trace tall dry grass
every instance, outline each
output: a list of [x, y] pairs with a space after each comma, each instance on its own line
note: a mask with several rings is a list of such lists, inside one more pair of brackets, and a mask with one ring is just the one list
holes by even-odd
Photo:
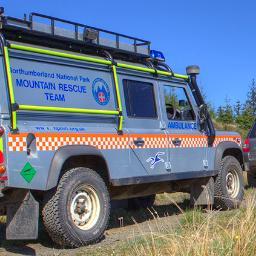
[[157, 227], [156, 231], [152, 231], [146, 234], [141, 232], [140, 236], [133, 241], [129, 251], [126, 255], [148, 256], [165, 255], [178, 255], [195, 256], [210, 255], [227, 256], [231, 255], [252, 256], [256, 255], [256, 197], [255, 192], [249, 190], [241, 208], [233, 211], [219, 212], [213, 210], [209, 210], [205, 213], [201, 210], [191, 210], [184, 212], [179, 222], [179, 226], [174, 228], [168, 223], [163, 223], [161, 219], [156, 218], [155, 221]]

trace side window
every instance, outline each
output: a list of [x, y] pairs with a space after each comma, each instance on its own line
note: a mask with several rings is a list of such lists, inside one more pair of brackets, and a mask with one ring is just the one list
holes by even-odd
[[164, 90], [165, 104], [167, 117], [170, 121], [171, 120], [192, 121], [195, 120], [195, 115], [186, 93], [185, 89], [180, 87], [168, 86], [167, 85], [164, 86]]
[[139, 118], [157, 118], [157, 114], [155, 101], [153, 84], [151, 83], [144, 82], [131, 80], [126, 80], [126, 78], [123, 82], [125, 101], [127, 111], [127, 115], [128, 117]]

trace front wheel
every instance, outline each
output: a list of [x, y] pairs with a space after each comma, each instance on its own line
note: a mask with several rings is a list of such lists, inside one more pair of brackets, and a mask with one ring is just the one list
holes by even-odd
[[110, 209], [110, 203], [108, 191], [104, 182], [100, 176], [94, 171], [90, 169], [81, 167], [68, 170], [61, 178], [57, 187], [48, 197], [45, 201], [42, 214], [43, 216], [43, 221], [47, 231], [53, 241], [62, 246], [73, 247], [78, 247], [96, 242], [101, 239], [108, 224]]
[[236, 158], [232, 156], [227, 156], [222, 159], [218, 175], [215, 180], [214, 197], [214, 203], [215, 207], [223, 210], [236, 208], [240, 205], [243, 199], [244, 191], [243, 177], [242, 173], [242, 169], [240, 164]]

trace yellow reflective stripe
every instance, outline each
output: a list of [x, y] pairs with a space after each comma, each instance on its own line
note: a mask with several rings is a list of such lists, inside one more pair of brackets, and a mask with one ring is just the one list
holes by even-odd
[[116, 66], [112, 65], [112, 69], [114, 78], [115, 87], [117, 96], [117, 100], [119, 111], [122, 111], [122, 105], [120, 93], [118, 79], [117, 75]]
[[117, 101], [119, 113], [119, 116], [120, 114], [119, 119], [118, 130], [120, 131], [122, 130], [123, 122], [123, 118], [124, 120], [122, 113], [122, 103], [120, 93], [118, 78], [117, 74], [116, 67], [115, 65], [112, 65], [112, 68], [114, 80], [116, 91]]
[[[9, 48], [13, 49], [30, 52], [65, 58], [90, 62], [95, 63], [106, 65], [112, 65], [113, 73], [116, 92], [117, 99], [118, 111], [113, 110], [99, 110], [85, 109], [65, 108], [37, 106], [20, 105], [19, 108], [20, 110], [41, 111], [60, 112], [77, 113], [91, 114], [114, 115], [120, 115], [120, 112], [122, 112], [122, 105], [119, 86], [118, 82], [118, 78], [116, 68], [111, 61], [90, 57], [82, 56], [49, 50], [39, 48], [20, 45], [14, 44], [10, 44]], [[117, 67], [139, 71], [154, 74], [155, 73], [166, 76], [173, 77], [185, 80], [189, 80], [189, 76], [177, 74], [165, 71], [159, 70], [121, 63], [117, 63]], [[7, 67], [8, 81], [10, 91], [11, 103], [15, 103], [10, 67], [9, 56], [7, 47], [5, 47], [4, 50], [7, 57], [6, 63]], [[16, 113], [14, 110], [12, 113], [13, 130], [17, 127]], [[122, 114], [119, 118], [119, 130], [122, 130], [123, 120]]]
[[10, 63], [8, 49], [7, 47], [4, 47], [4, 50], [6, 58], [5, 59], [7, 71], [7, 77], [8, 83], [10, 94], [10, 99], [12, 104], [16, 103], [15, 102], [14, 95], [13, 86], [11, 72], [10, 67]]
[[189, 80], [189, 76], [185, 75], [178, 74], [165, 71], [152, 69], [150, 68], [146, 68], [132, 65], [128, 64], [121, 63], [117, 63], [117, 67], [139, 71], [144, 72], [155, 74], [155, 73], [166, 76], [173, 77], [185, 80]]
[[[4, 49], [5, 62], [6, 66], [7, 80], [10, 97], [11, 104], [13, 104], [15, 103], [15, 99], [13, 85], [11, 71], [10, 64], [10, 60], [9, 56], [8, 47], [5, 46]], [[17, 128], [17, 116], [16, 111], [11, 110], [12, 112], [11, 120], [12, 124], [11, 125], [13, 130], [16, 130]]]
[[189, 76], [187, 75], [177, 74], [175, 72], [173, 76], [176, 78], [181, 79], [188, 81], [189, 80]]
[[[112, 62], [108, 60], [104, 60], [96, 58], [83, 56], [59, 52], [51, 50], [41, 49], [42, 48], [31, 47], [20, 45], [14, 44], [10, 44], [10, 48], [13, 49], [31, 52], [42, 54], [72, 59], [85, 61], [90, 62], [107, 65], [112, 65]], [[156, 73], [156, 70], [150, 68], [146, 68], [138, 66], [121, 63], [117, 63], [117, 67], [119, 67], [134, 70], [151, 73], [153, 74]], [[176, 78], [185, 79], [183, 80], [187, 80], [190, 78], [186, 75], [183, 75], [164, 71], [160, 70], [157, 70], [157, 73], [163, 75], [168, 76], [172, 76]]]
[[111, 61], [94, 58], [90, 57], [82, 56], [71, 54], [53, 51], [54, 50], [49, 50], [38, 48], [25, 46], [14, 44], [10, 44], [10, 48], [13, 49], [31, 52], [48, 55], [59, 57], [67, 58], [72, 59], [90, 62], [107, 65], [111, 65], [112, 63]]
[[123, 116], [119, 116], [119, 123], [118, 130], [121, 131], [122, 131], [123, 127], [123, 123], [124, 117]]
[[110, 115], [119, 115], [119, 111], [115, 110], [102, 110], [88, 109], [70, 108], [55, 107], [43, 106], [22, 105], [19, 105], [19, 110], [38, 111], [58, 112], [73, 113], [91, 114]]
[[117, 63], [117, 67], [128, 69], [139, 71], [151, 73], [156, 73], [156, 71], [154, 69], [146, 68], [138, 66], [127, 64], [121, 63]]

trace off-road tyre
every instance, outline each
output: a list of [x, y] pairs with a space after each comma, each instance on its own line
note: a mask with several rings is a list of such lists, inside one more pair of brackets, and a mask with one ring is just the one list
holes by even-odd
[[[237, 208], [241, 203], [243, 199], [244, 191], [243, 177], [241, 165], [235, 157], [231, 156], [226, 156], [221, 160], [219, 172], [215, 179], [214, 194], [214, 204], [215, 208], [223, 210], [232, 209]], [[236, 188], [234, 190], [234, 194], [229, 193], [230, 185], [229, 181], [229, 177], [230, 173], [236, 177], [234, 181]]]
[[[55, 189], [50, 191], [46, 195], [42, 213], [44, 225], [47, 232], [53, 241], [62, 247], [78, 247], [98, 242], [103, 236], [108, 224], [110, 212], [110, 202], [108, 190], [103, 180], [96, 172], [91, 169], [82, 167], [81, 167], [71, 169], [64, 173]], [[91, 188], [96, 192], [98, 205], [98, 212], [95, 224], [90, 228], [86, 230], [81, 230], [72, 219], [71, 208], [71, 204], [79, 191], [84, 186]]]
[[156, 195], [155, 194], [147, 196], [128, 199], [128, 209], [133, 210], [139, 209], [150, 208], [154, 205]]

